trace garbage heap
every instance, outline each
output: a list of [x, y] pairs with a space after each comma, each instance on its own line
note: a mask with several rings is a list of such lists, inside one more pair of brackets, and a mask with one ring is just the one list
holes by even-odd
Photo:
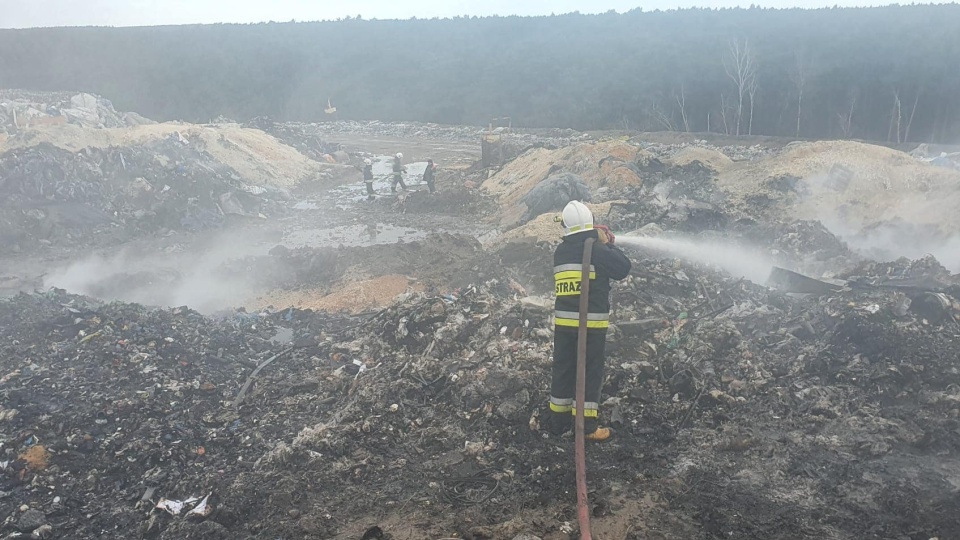
[[86, 93], [73, 94], [61, 92], [35, 92], [22, 90], [6, 89], [0, 91], [0, 134], [12, 134], [23, 128], [72, 124], [92, 128], [111, 128], [153, 124], [157, 123], [136, 113], [116, 111], [112, 103], [103, 97]]
[[71, 152], [46, 143], [9, 150], [0, 156], [0, 248], [29, 251], [40, 243], [72, 245], [80, 239], [93, 238], [92, 233], [105, 233], [105, 237], [171, 230], [198, 230], [219, 227], [229, 215], [253, 217], [280, 211], [279, 201], [286, 195], [280, 190], [245, 184], [235, 171], [210, 155], [195, 142], [173, 133], [169, 137], [124, 147], [86, 148], [78, 152]]
[[316, 124], [294, 123], [295, 122], [279, 123], [265, 117], [257, 117], [243, 124], [246, 127], [250, 127], [264, 131], [286, 144], [296, 149], [304, 155], [316, 161], [321, 162], [336, 163], [334, 162], [346, 163], [350, 162], [350, 156], [344, 152], [342, 145], [329, 140], [327, 134]]
[[909, 153], [913, 158], [938, 166], [960, 170], [960, 152], [957, 152], [955, 148], [951, 148], [950, 151], [936, 150], [926, 143], [922, 143], [915, 149]]
[[[269, 432], [279, 408], [261, 419], [256, 411], [240, 416], [230, 405], [254, 367], [294, 344], [280, 328], [301, 315], [293, 311], [271, 315], [236, 313], [213, 320], [186, 308], [156, 310], [130, 304], [107, 304], [53, 290], [46, 294], [23, 295], [0, 302], [0, 339], [3, 345], [0, 390], [4, 397], [0, 412], [0, 513], [5, 520], [1, 534], [35, 534], [42, 525], [53, 529], [46, 538], [137, 538], [140, 526], [148, 536], [174, 520], [174, 504], [160, 515], [152, 511], [163, 497], [171, 501], [189, 498], [188, 490], [205, 489], [217, 483], [215, 469], [229, 464], [230, 476], [242, 473], [272, 447], [272, 441], [288, 438], [291, 428], [276, 422], [279, 431]], [[274, 366], [273, 374], [288, 374], [287, 380], [299, 379], [295, 387], [282, 387], [283, 401], [315, 388], [304, 375], [317, 371], [310, 354], [294, 356]], [[344, 321], [311, 313], [306, 327], [314, 329], [312, 344]], [[312, 410], [319, 400], [312, 398], [304, 403]], [[17, 509], [23, 504], [36, 505], [30, 511]], [[296, 417], [295, 408], [281, 407]]]
[[[2, 532], [34, 534], [42, 526], [68, 538], [362, 537], [368, 529], [423, 538], [513, 538], [522, 534], [565, 539], [575, 527], [572, 439], [547, 437], [542, 428], [552, 346], [549, 300], [526, 297], [511, 283], [492, 279], [446, 295], [409, 294], [369, 318], [345, 318], [298, 310], [206, 318], [186, 309], [150, 310], [136, 305], [100, 304], [54, 291], [0, 303], [2, 458], [0, 513], [6, 517]], [[960, 517], [941, 510], [956, 504], [954, 457], [960, 451], [957, 284], [934, 259], [863, 264], [847, 276], [849, 286], [818, 296], [795, 296], [731, 277], [708, 267], [634, 254], [634, 271], [612, 294], [617, 326], [611, 333], [602, 415], [617, 431], [613, 441], [587, 451], [595, 526], [631, 538], [811, 537], [828, 538], [948, 538], [960, 535]]]

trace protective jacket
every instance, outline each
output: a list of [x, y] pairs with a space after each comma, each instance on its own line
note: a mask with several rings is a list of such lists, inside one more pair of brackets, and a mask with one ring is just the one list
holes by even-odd
[[[577, 360], [580, 292], [582, 283], [582, 260], [586, 238], [599, 238], [597, 230], [591, 229], [566, 235], [554, 253], [554, 270], [556, 287], [554, 353], [550, 401], [551, 423], [558, 433], [571, 426], [577, 376]], [[594, 241], [591, 258], [586, 348], [584, 411], [585, 423], [584, 433], [589, 435], [598, 431], [598, 418], [604, 372], [606, 331], [609, 325], [609, 303], [610, 281], [624, 279], [632, 268], [629, 260], [616, 246]]]
[[[599, 239], [597, 230], [591, 229], [586, 231], [566, 236], [554, 252], [555, 302], [555, 323], [557, 331], [568, 332], [577, 332], [579, 324], [579, 310], [584, 244], [587, 238]], [[608, 328], [610, 307], [609, 296], [611, 281], [624, 279], [631, 271], [631, 262], [616, 245], [602, 243], [598, 240], [593, 243], [590, 271], [590, 286], [588, 304], [588, 331], [604, 331]]]

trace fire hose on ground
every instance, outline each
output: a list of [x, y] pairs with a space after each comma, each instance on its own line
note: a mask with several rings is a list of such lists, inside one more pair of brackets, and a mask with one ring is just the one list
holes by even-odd
[[577, 505], [581, 540], [591, 540], [589, 508], [587, 487], [586, 483], [584, 417], [586, 373], [587, 323], [590, 280], [590, 268], [594, 238], [588, 238], [585, 242], [582, 264], [577, 351], [577, 377], [575, 397], [575, 446]]

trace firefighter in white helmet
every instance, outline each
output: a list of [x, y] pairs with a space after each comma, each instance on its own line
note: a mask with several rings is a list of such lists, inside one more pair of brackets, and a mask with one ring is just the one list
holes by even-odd
[[363, 160], [364, 166], [362, 170], [364, 182], [366, 187], [366, 192], [368, 196], [368, 199], [373, 199], [375, 194], [374, 188], [373, 187], [374, 177], [372, 169], [372, 160], [368, 158]]
[[403, 154], [398, 152], [395, 156], [393, 163], [393, 179], [391, 185], [391, 192], [395, 194], [397, 184], [399, 184], [402, 190], [406, 190], [406, 186], [403, 180], [403, 174], [406, 173], [407, 169], [402, 163]]
[[580, 201], [571, 201], [564, 208], [560, 217], [564, 232], [563, 240], [554, 253], [555, 299], [555, 337], [550, 402], [550, 430], [558, 435], [572, 428], [577, 370], [577, 356], [580, 294], [583, 255], [587, 238], [594, 238], [589, 275], [590, 283], [587, 314], [586, 375], [584, 412], [586, 439], [596, 441], [608, 440], [611, 433], [609, 428], [599, 426], [598, 415], [605, 360], [604, 352], [610, 312], [609, 295], [612, 280], [623, 280], [631, 271], [631, 262], [615, 244], [615, 237], [606, 226], [594, 226], [592, 212]]

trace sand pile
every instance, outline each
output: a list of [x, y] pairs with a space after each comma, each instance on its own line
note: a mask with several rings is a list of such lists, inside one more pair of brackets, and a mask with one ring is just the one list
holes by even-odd
[[406, 276], [391, 274], [367, 280], [340, 283], [336, 288], [336, 292], [330, 293], [327, 289], [278, 290], [263, 294], [250, 303], [250, 307], [257, 309], [269, 307], [280, 309], [291, 307], [301, 309], [310, 309], [330, 312], [355, 314], [382, 308], [393, 302], [396, 297], [407, 292], [422, 292], [425, 288]]
[[760, 202], [765, 204], [768, 212], [786, 212], [793, 217], [801, 219], [841, 218], [850, 227], [865, 227], [876, 223], [899, 220], [920, 225], [935, 225], [945, 232], [960, 230], [960, 215], [955, 210], [960, 204], [960, 172], [933, 166], [915, 160], [907, 154], [884, 147], [848, 141], [823, 141], [810, 143], [799, 143], [788, 146], [782, 154], [758, 161], [735, 164], [719, 175], [719, 184], [735, 207], [754, 212]]
[[[510, 242], [528, 238], [534, 238], [538, 241], [543, 241], [551, 243], [559, 243], [563, 233], [561, 225], [554, 220], [556, 213], [545, 213], [522, 225], [508, 231], [498, 236], [489, 243], [489, 247], [494, 248], [501, 246]], [[609, 213], [612, 206], [618, 202], [626, 201], [609, 201], [602, 203], [587, 203], [586, 205], [594, 214], [596, 223], [603, 224], [605, 216]]]
[[686, 167], [696, 162], [714, 171], [719, 172], [725, 171], [734, 164], [733, 160], [721, 152], [716, 150], [702, 147], [690, 146], [682, 149], [668, 158], [666, 162], [671, 165], [679, 167]]

